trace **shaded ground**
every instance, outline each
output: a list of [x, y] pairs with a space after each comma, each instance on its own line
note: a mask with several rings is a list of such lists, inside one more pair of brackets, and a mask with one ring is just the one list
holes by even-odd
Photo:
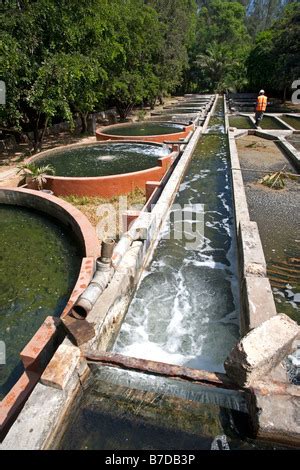
[[257, 221], [268, 266], [268, 272], [272, 285], [278, 311], [283, 312], [300, 322], [300, 307], [299, 303], [300, 283], [300, 217], [299, 213], [300, 201], [300, 182], [288, 180], [286, 186], [283, 190], [273, 190], [262, 185], [257, 181], [268, 172], [274, 172], [285, 168], [285, 171], [296, 173], [289, 161], [279, 149], [275, 143], [255, 136], [245, 136], [237, 140], [237, 144], [243, 176], [251, 221]]

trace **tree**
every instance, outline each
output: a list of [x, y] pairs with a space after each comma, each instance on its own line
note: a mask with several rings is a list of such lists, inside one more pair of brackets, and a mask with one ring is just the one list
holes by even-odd
[[120, 3], [119, 0], [113, 0], [110, 5], [114, 12], [111, 16], [110, 30], [122, 47], [121, 51], [108, 65], [107, 72], [109, 79], [106, 92], [110, 103], [116, 106], [121, 118], [124, 120], [134, 105], [143, 104], [146, 100], [151, 100], [158, 94], [158, 80], [156, 74], [155, 66], [162, 39], [160, 30], [160, 26], [157, 14], [154, 9], [149, 6], [144, 4], [143, 0], [127, 0], [126, 3]]
[[84, 3], [80, 1], [36, 0], [37, 1], [5, 2], [2, 18], [3, 29], [0, 36], [1, 62], [0, 74], [7, 86], [7, 105], [0, 110], [1, 125], [6, 128], [12, 126], [20, 130], [34, 132], [34, 150], [40, 149], [45, 130], [53, 117], [66, 118], [72, 122], [74, 113], [79, 114], [82, 120], [82, 128], [85, 132], [87, 115], [100, 103], [103, 97], [103, 88], [108, 77], [104, 66], [121, 47], [108, 33], [110, 19], [107, 13], [108, 2], [104, 0], [89, 0]]
[[293, 81], [300, 76], [300, 3], [292, 3], [286, 7], [283, 17], [274, 23], [273, 27], [259, 35], [247, 61], [247, 67], [250, 85], [253, 88], [266, 88], [275, 93], [282, 94], [283, 101], [285, 101], [287, 92]]
[[212, 91], [218, 90], [222, 92], [227, 89], [239, 89], [243, 87], [245, 83], [245, 62], [250, 44], [250, 39], [247, 33], [245, 22], [245, 9], [240, 3], [227, 1], [213, 0], [203, 2], [198, 14], [197, 33], [195, 45], [192, 51], [190, 60], [192, 64], [190, 71], [190, 79], [191, 91], [201, 90]]

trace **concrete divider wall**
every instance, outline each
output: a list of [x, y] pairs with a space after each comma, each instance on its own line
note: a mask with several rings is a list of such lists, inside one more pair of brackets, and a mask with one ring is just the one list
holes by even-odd
[[[164, 188], [159, 199], [152, 212], [142, 212], [135, 223], [141, 228], [142, 239], [133, 242], [130, 248], [125, 254], [110, 283], [98, 300], [94, 308], [87, 318], [88, 322], [93, 325], [96, 333], [94, 338], [81, 347], [88, 350], [99, 349], [104, 350], [110, 348], [114, 342], [142, 273], [144, 267], [150, 261], [158, 241], [159, 232], [168, 214], [182, 179], [202, 131], [200, 127], [196, 130]], [[56, 433], [63, 429], [64, 419], [81, 387], [81, 381], [90, 373], [86, 363], [78, 352], [81, 351], [66, 338], [54, 355], [43, 375], [41, 381], [35, 388], [19, 416], [18, 420], [10, 430], [0, 449], [48, 449]]]
[[289, 142], [283, 137], [279, 135], [278, 140], [278, 144], [283, 150], [290, 158], [293, 164], [298, 172], [300, 171], [300, 152]]
[[[81, 267], [76, 284], [70, 296], [67, 304], [61, 316], [65, 316], [73, 306], [78, 297], [88, 285], [92, 278], [94, 272], [95, 258], [99, 256], [100, 248], [95, 231], [87, 219], [81, 212], [71, 205], [50, 195], [40, 192], [24, 189], [0, 188], [0, 203], [31, 208], [50, 215], [60, 221], [74, 233], [82, 247], [83, 257]], [[25, 371], [17, 382], [0, 403], [0, 436], [10, 425], [37, 383], [42, 373], [53, 354], [65, 336], [60, 319], [47, 317], [43, 323], [20, 353], [20, 358], [23, 363]]]
[[233, 199], [236, 222], [236, 231], [238, 250], [239, 277], [241, 306], [240, 315], [240, 330], [241, 336], [245, 335], [251, 330], [258, 326], [266, 320], [277, 314], [275, 303], [270, 283], [267, 277], [265, 258], [261, 242], [257, 225], [255, 222], [251, 222], [248, 207], [242, 174], [235, 139], [237, 135], [249, 134], [246, 132], [233, 132], [229, 130], [228, 135], [231, 164], [232, 180]]

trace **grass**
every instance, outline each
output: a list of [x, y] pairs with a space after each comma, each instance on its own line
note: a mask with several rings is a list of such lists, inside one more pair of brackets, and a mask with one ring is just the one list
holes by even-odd
[[[76, 207], [83, 213], [84, 213], [93, 226], [97, 229], [97, 233], [100, 240], [106, 237], [112, 237], [118, 239], [122, 231], [120, 216], [125, 210], [140, 209], [143, 207], [146, 201], [145, 192], [137, 187], [134, 191], [126, 195], [109, 198], [94, 197], [70, 195], [71, 196], [61, 197], [65, 201], [70, 203]], [[100, 207], [105, 205], [110, 207]]]

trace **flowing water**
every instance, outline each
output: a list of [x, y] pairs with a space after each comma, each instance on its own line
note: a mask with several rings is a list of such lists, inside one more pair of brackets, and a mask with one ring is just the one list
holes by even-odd
[[174, 123], [170, 122], [157, 123], [153, 122], [145, 122], [140, 123], [135, 123], [128, 125], [120, 125], [108, 128], [101, 131], [104, 134], [114, 135], [131, 136], [143, 136], [160, 135], [178, 133], [184, 131], [184, 127], [179, 124]]
[[156, 166], [158, 158], [168, 155], [170, 151], [169, 147], [152, 144], [140, 143], [108, 143], [106, 144], [80, 147], [53, 153], [46, 157], [41, 158], [35, 161], [39, 165], [45, 165], [49, 164], [54, 168], [56, 176], [83, 177], [88, 177], [105, 176], [132, 172], [144, 170]]
[[[152, 263], [144, 275], [121, 329], [114, 351], [122, 354], [215, 371], [223, 371], [223, 362], [239, 335], [238, 321], [239, 309], [236, 258], [236, 247], [228, 153], [228, 143], [222, 120], [222, 104], [219, 100], [216, 115], [219, 125], [214, 124], [213, 131], [219, 133], [202, 136], [196, 148], [190, 166], [178, 192], [170, 220], [163, 229]], [[57, 447], [61, 449], [156, 450], [212, 449], [216, 450], [241, 449], [281, 449], [278, 445], [263, 443], [250, 439], [246, 397], [239, 391], [212, 388], [180, 380], [92, 364], [92, 374], [68, 420], [67, 427], [62, 429]], [[177, 204], [192, 206], [205, 224], [201, 229], [195, 222], [190, 211], [186, 209], [185, 216], [186, 239], [179, 239], [180, 227], [177, 216], [181, 207]], [[196, 240], [190, 246], [191, 234], [196, 235]]]
[[[194, 153], [189, 169], [181, 185], [175, 201], [178, 206], [204, 205], [204, 212], [202, 207], [197, 208], [204, 218], [204, 233], [191, 222], [190, 231], [199, 230], [196, 243], [191, 246], [185, 237], [176, 240], [179, 226], [176, 222], [176, 209], [173, 213], [173, 220], [165, 228], [155, 253], [153, 261], [147, 270], [132, 302], [116, 343], [114, 350], [123, 354], [196, 368], [218, 371], [223, 371], [223, 362], [239, 336], [238, 317], [236, 261], [231, 188], [228, 155], [227, 137], [223, 135], [206, 135], [201, 138]], [[166, 239], [169, 232], [174, 235]]]
[[197, 114], [201, 112], [202, 110], [202, 108], [168, 108], [170, 109], [166, 109], [161, 112], [160, 111], [160, 115], [168, 115], [172, 114], [177, 115], [184, 114], [182, 115], [189, 114]]
[[64, 308], [78, 276], [82, 255], [78, 245], [67, 230], [54, 220], [34, 211], [23, 208], [12, 206], [0, 205], [0, 311], [0, 339], [6, 343], [6, 365], [0, 366], [0, 398], [3, 398], [23, 372], [23, 368], [19, 358], [19, 353], [37, 330], [47, 316], [59, 316]]

